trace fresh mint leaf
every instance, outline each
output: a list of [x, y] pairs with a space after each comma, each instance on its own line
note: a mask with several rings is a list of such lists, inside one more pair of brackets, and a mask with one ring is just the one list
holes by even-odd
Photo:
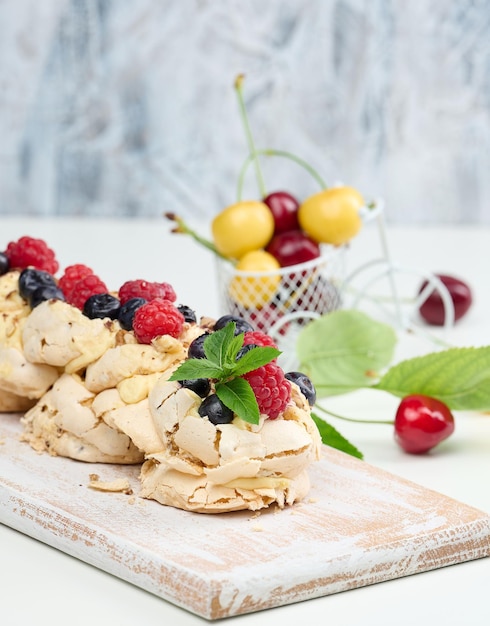
[[452, 348], [403, 361], [391, 367], [374, 387], [400, 397], [413, 394], [422, 394], [436, 398], [443, 402], [452, 410], [490, 410], [490, 346], [475, 348]]
[[209, 334], [203, 343], [203, 347], [206, 358], [213, 362], [221, 367], [227, 362], [228, 358], [229, 346], [233, 341], [236, 326], [234, 322], [230, 322], [223, 328]]
[[360, 388], [374, 386], [383, 371], [392, 360], [396, 343], [396, 333], [392, 327], [373, 319], [364, 313], [356, 310], [337, 310], [314, 320], [302, 329], [297, 339], [296, 352], [300, 365], [299, 369], [309, 376], [315, 386], [319, 398], [346, 393]]
[[331, 425], [324, 420], [312, 412], [311, 416], [319, 431], [321, 439], [324, 444], [360, 459], [364, 458], [362, 453], [352, 444], [346, 439]]
[[206, 359], [189, 359], [182, 362], [169, 379], [171, 381], [177, 381], [189, 379], [205, 378], [216, 379], [222, 378], [223, 370], [210, 360]]
[[181, 363], [169, 379], [175, 381], [189, 379], [208, 378], [214, 380], [217, 395], [223, 403], [242, 419], [253, 424], [258, 424], [260, 415], [256, 398], [249, 383], [240, 376], [268, 363], [281, 354], [278, 349], [268, 346], [260, 346], [252, 348], [237, 361], [236, 356], [243, 345], [244, 333], [235, 334], [235, 322], [230, 322], [223, 328], [210, 334], [204, 341], [203, 346], [206, 358], [191, 358]]
[[281, 351], [271, 346], [257, 346], [244, 354], [236, 363], [234, 369], [234, 375], [242, 375], [268, 363], [281, 354]]
[[239, 417], [243, 420], [250, 423], [255, 424], [259, 423], [260, 414], [256, 398], [250, 385], [244, 378], [235, 378], [227, 382], [216, 384], [216, 393], [219, 399]]

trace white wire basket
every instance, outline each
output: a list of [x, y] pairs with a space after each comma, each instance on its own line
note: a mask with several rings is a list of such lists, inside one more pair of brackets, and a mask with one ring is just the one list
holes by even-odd
[[[283, 353], [279, 359], [282, 366], [287, 369], [294, 369], [297, 338], [303, 327], [314, 319], [341, 308], [367, 309], [374, 304], [376, 308], [373, 315], [391, 324], [399, 331], [406, 331], [423, 335], [428, 333], [417, 321], [417, 312], [421, 304], [435, 291], [440, 294], [446, 315], [442, 331], [448, 331], [454, 324], [454, 306], [450, 295], [444, 284], [432, 273], [412, 267], [400, 267], [391, 257], [384, 225], [384, 203], [381, 198], [359, 212], [364, 223], [375, 222], [379, 230], [381, 257], [367, 260], [347, 275], [346, 264], [349, 246], [321, 246], [321, 256], [309, 262], [265, 272], [246, 272], [236, 270], [232, 264], [221, 259], [217, 259], [218, 285], [221, 311], [246, 319], [255, 329], [268, 333], [276, 342]], [[399, 282], [406, 274], [426, 281], [427, 285], [416, 297], [406, 299], [400, 295]], [[372, 295], [375, 289], [383, 280], [387, 286], [386, 298], [377, 298]]]
[[307, 262], [270, 271], [257, 272], [237, 271], [230, 262], [219, 259], [217, 267], [220, 304], [222, 311], [243, 318], [258, 330], [274, 335], [276, 328], [279, 335], [284, 335], [293, 323], [300, 326], [316, 317], [337, 309], [341, 306], [340, 292], [345, 271], [345, 246], [323, 246], [319, 258]]

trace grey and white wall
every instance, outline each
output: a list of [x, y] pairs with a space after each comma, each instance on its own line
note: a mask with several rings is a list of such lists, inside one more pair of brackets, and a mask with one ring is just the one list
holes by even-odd
[[[245, 98], [257, 147], [291, 151], [311, 163], [328, 182], [343, 181], [359, 188], [368, 197], [384, 196], [388, 220], [394, 223], [490, 223], [490, 2], [486, 0], [130, 0], [0, 0], [0, 215], [67, 215], [147, 217], [173, 211], [187, 217], [210, 217], [235, 200], [238, 172], [248, 152], [233, 85], [236, 74], [245, 73]], [[282, 158], [263, 158], [264, 175], [269, 189], [285, 188], [301, 198], [318, 188], [305, 170]], [[258, 192], [251, 169], [246, 181], [246, 195], [253, 198]]]

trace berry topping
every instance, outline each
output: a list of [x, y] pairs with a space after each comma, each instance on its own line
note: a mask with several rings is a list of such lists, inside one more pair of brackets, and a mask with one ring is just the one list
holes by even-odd
[[197, 319], [195, 311], [190, 308], [189, 306], [185, 305], [178, 305], [178, 309], [182, 314], [183, 315], [186, 322], [191, 323], [196, 323]]
[[32, 268], [26, 268], [20, 273], [18, 286], [20, 295], [27, 301], [37, 289], [44, 286], [57, 287], [56, 282], [52, 274], [43, 270], [40, 270]]
[[107, 293], [108, 289], [104, 282], [99, 277], [94, 274], [89, 274], [77, 281], [69, 293], [65, 293], [66, 301], [70, 304], [82, 310], [88, 298], [93, 295]]
[[23, 269], [31, 266], [38, 269], [44, 270], [54, 275], [58, 271], [59, 265], [55, 257], [55, 253], [47, 245], [44, 240], [34, 238], [27, 236], [23, 236], [18, 241], [9, 243], [5, 252], [6, 257], [7, 257], [11, 268]]
[[9, 261], [8, 258], [4, 252], [0, 252], [0, 275], [2, 275], [9, 271], [10, 267]]
[[207, 332], [194, 339], [191, 343], [189, 347], [188, 354], [188, 358], [196, 358], [198, 359], [205, 358], [204, 347], [203, 348], [204, 341], [211, 334]]
[[268, 335], [260, 331], [249, 331], [244, 333], [243, 345], [253, 344], [256, 346], [268, 346], [276, 348], [278, 347], [272, 338]]
[[286, 379], [296, 384], [308, 402], [310, 406], [314, 405], [316, 401], [316, 391], [314, 386], [312, 382], [309, 377], [302, 373], [297, 371], [293, 371], [285, 374]]
[[118, 320], [120, 324], [123, 329], [129, 331], [133, 330], [133, 322], [135, 311], [148, 302], [146, 299], [138, 297], [135, 298], [132, 298], [120, 306], [118, 316]]
[[271, 419], [275, 419], [285, 408], [290, 398], [291, 389], [290, 382], [286, 379], [283, 370], [276, 364], [271, 362], [243, 375], [243, 378], [247, 380], [252, 388], [258, 403], [260, 413], [265, 414]]
[[211, 378], [218, 399], [238, 418], [253, 424], [260, 424], [260, 413], [275, 419], [284, 408], [290, 397], [291, 383], [285, 379], [283, 370], [272, 362], [280, 354], [279, 350], [270, 346], [242, 345], [243, 336], [235, 336], [235, 322], [229, 322], [224, 328], [203, 334], [190, 344], [188, 358], [174, 371], [169, 380], [179, 381], [202, 378]]
[[118, 295], [122, 305], [132, 298], [139, 297], [151, 301], [157, 298], [163, 299], [174, 303], [176, 299], [176, 293], [170, 284], [164, 282], [160, 283], [154, 282], [150, 282], [140, 279], [127, 281], [120, 287]]
[[83, 264], [74, 264], [66, 267], [63, 274], [60, 278], [58, 284], [60, 288], [66, 296], [72, 291], [76, 283], [83, 278], [89, 275], [93, 275], [94, 273], [92, 269]]
[[28, 302], [31, 308], [33, 309], [42, 302], [53, 299], [61, 300], [65, 301], [65, 297], [60, 288], [56, 285], [48, 285], [50, 284], [40, 286], [33, 291], [28, 298]]
[[240, 349], [237, 354], [236, 359], [237, 360], [241, 359], [243, 356], [254, 348], [259, 347], [255, 344], [250, 343], [250, 344], [243, 345]]
[[220, 424], [226, 424], [232, 422], [234, 415], [233, 411], [223, 404], [216, 394], [212, 394], [204, 399], [199, 408], [198, 412], [201, 417], [207, 417], [211, 423], [215, 425]]
[[108, 293], [101, 293], [99, 294], [94, 294], [87, 299], [83, 307], [83, 314], [91, 319], [100, 318], [104, 318], [117, 319], [120, 308], [120, 303], [117, 298]]
[[184, 317], [170, 301], [164, 299], [156, 298], [140, 307], [136, 310], [133, 321], [133, 329], [136, 337], [139, 342], [145, 344], [149, 344], [155, 338], [162, 335], [169, 335], [176, 338], [181, 334], [184, 322]]
[[236, 329], [235, 334], [237, 335], [243, 332], [253, 331], [254, 329], [252, 325], [242, 318], [234, 315], [227, 314], [222, 316], [215, 322], [214, 329], [215, 331], [223, 328], [230, 322], [235, 322]]
[[210, 393], [211, 387], [210, 380], [207, 378], [199, 378], [195, 379], [187, 379], [179, 381], [182, 386], [189, 389], [195, 393], [202, 398], [204, 398]]

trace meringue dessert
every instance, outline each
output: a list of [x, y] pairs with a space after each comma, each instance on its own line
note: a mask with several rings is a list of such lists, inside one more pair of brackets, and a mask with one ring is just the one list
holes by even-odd
[[296, 385], [292, 385], [291, 399], [281, 416], [273, 420], [262, 414], [258, 425], [253, 425], [235, 416], [231, 423], [214, 425], [208, 418], [199, 416], [198, 409], [202, 401], [198, 395], [177, 383], [161, 379], [150, 392], [150, 410], [152, 421], [146, 425], [151, 437], [151, 444], [141, 471], [141, 495], [167, 505], [202, 513], [216, 513], [246, 509], [255, 511], [275, 503], [281, 508], [303, 499], [310, 489], [310, 484], [307, 469], [312, 462], [319, 459], [321, 442], [317, 428], [311, 418], [308, 403]]
[[53, 253], [41, 241], [26, 237], [8, 245], [9, 257], [3, 253], [0, 281], [0, 411], [25, 411], [20, 420], [23, 428], [21, 437], [33, 450], [88, 463], [140, 464], [141, 497], [189, 511], [212, 514], [240, 510], [256, 511], [275, 504], [281, 508], [303, 499], [310, 489], [308, 467], [320, 457], [321, 437], [310, 412], [316, 396], [310, 380], [298, 372], [285, 373], [276, 361], [280, 353], [272, 338], [238, 317], [226, 315], [216, 320], [197, 316], [188, 306], [175, 304], [177, 295], [168, 283], [150, 283], [141, 279], [127, 281], [114, 293], [85, 265], [69, 266], [58, 280], [54, 274], [58, 265]]
[[129, 434], [118, 428], [117, 423], [131, 424], [142, 413], [148, 410], [148, 393], [155, 380], [186, 357], [185, 344], [194, 338], [193, 332], [183, 332], [182, 341], [166, 335], [156, 338], [152, 345], [139, 344], [132, 333], [121, 328], [117, 321], [108, 319], [89, 319], [78, 309], [60, 300], [43, 301], [25, 319], [22, 334], [25, 357], [36, 366], [55, 367], [60, 375], [21, 420], [24, 427], [23, 437], [35, 450], [88, 462], [132, 464], [142, 462], [144, 454], [133, 442]]
[[50, 365], [34, 363], [28, 360], [25, 355], [22, 339], [22, 331], [25, 323], [31, 312], [30, 308], [19, 292], [19, 280], [20, 272], [14, 269], [0, 276], [0, 412], [16, 412], [23, 411], [31, 406], [48, 390], [58, 377], [58, 370]]

